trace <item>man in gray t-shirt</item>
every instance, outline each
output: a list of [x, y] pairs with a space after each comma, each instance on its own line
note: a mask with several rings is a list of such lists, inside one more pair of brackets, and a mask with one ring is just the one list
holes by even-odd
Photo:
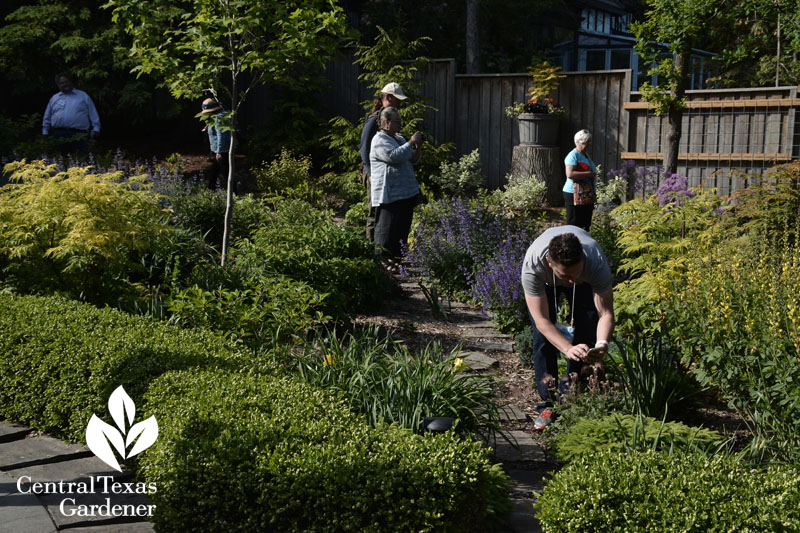
[[[542, 411], [534, 427], [542, 430], [549, 422], [553, 391], [558, 375], [557, 357], [559, 352], [567, 355], [567, 373], [582, 376], [588, 365], [599, 362], [608, 351], [608, 343], [614, 328], [612, 277], [608, 260], [598, 243], [584, 230], [575, 226], [562, 226], [547, 229], [529, 247], [522, 266], [521, 280], [533, 326], [534, 352], [533, 356], [536, 385], [543, 402], [538, 406]], [[557, 301], [564, 294], [571, 305], [570, 326], [574, 327], [574, 336], [565, 329], [557, 327]], [[562, 380], [561, 390], [566, 387], [567, 382]], [[598, 349], [590, 354], [590, 345]]]

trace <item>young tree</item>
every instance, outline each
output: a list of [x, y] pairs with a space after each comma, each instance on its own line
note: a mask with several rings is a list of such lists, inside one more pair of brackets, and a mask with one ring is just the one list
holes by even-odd
[[724, 0], [720, 11], [729, 30], [719, 35], [718, 48], [721, 54], [713, 59], [721, 67], [718, 76], [710, 80], [717, 86], [723, 87], [796, 85], [800, 83], [800, 64], [797, 60], [800, 53], [800, 4], [795, 0]]
[[682, 0], [647, 0], [647, 9], [644, 20], [630, 24], [637, 41], [636, 48], [642, 60], [653, 66], [648, 73], [658, 75], [659, 81], [657, 88], [646, 82], [641, 88], [644, 98], [655, 105], [657, 114], [668, 113], [668, 123], [663, 163], [665, 171], [674, 173], [677, 169], [678, 150], [682, 129], [681, 125], [686, 87], [691, 73], [690, 54], [692, 48], [699, 47], [709, 35], [718, 4], [717, 0], [696, 0], [689, 2]]
[[338, 44], [351, 34], [344, 11], [331, 0], [112, 0], [106, 6], [113, 9], [113, 20], [133, 37], [132, 54], [137, 64], [134, 72], [157, 76], [176, 98], [199, 98], [207, 91], [219, 102], [221, 94], [231, 105], [225, 114], [224, 127], [231, 132], [226, 210], [224, 224], [221, 264], [225, 265], [233, 205], [233, 183], [238, 111], [252, 89], [261, 84], [291, 76], [297, 65], [322, 64], [333, 55]]

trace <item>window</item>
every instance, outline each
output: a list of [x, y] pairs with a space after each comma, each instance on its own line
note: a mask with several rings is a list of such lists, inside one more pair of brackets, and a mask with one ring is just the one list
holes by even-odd
[[606, 50], [587, 50], [586, 55], [586, 66], [585, 70], [589, 71], [594, 70], [606, 70]]
[[628, 49], [614, 49], [616, 50], [611, 50], [610, 69], [627, 69], [631, 67], [630, 62], [630, 55], [631, 51]]

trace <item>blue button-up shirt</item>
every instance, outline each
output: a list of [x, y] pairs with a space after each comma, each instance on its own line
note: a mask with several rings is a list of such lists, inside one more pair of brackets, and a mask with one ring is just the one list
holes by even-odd
[[42, 134], [47, 135], [51, 129], [58, 128], [76, 129], [85, 131], [91, 128], [96, 132], [100, 132], [100, 120], [96, 108], [88, 94], [78, 89], [73, 89], [68, 93], [58, 92], [50, 99], [45, 111], [42, 124]]
[[231, 139], [231, 131], [222, 131], [220, 122], [224, 113], [220, 112], [215, 115], [212, 124], [209, 124], [207, 129], [211, 152], [218, 154], [221, 153], [228, 153], [230, 149]]

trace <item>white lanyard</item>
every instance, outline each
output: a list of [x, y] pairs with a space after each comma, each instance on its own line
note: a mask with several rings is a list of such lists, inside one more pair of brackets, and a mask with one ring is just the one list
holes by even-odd
[[[553, 272], [554, 290], [554, 294], [556, 310], [556, 316], [554, 321], [553, 319], [553, 323], [556, 323], [558, 321], [559, 311], [559, 302], [557, 294], [556, 285], [556, 278], [554, 270]], [[576, 283], [573, 283], [573, 292], [571, 306], [571, 317], [570, 326], [574, 328], [574, 307], [575, 295]]]

